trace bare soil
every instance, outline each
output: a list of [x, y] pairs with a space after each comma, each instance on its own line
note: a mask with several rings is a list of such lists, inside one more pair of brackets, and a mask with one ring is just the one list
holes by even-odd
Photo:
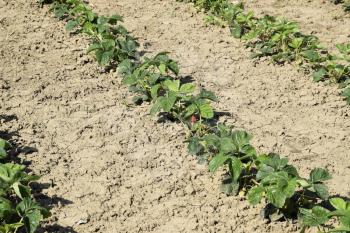
[[[40, 9], [34, 1], [16, 0], [0, 0], [0, 57], [1, 121], [0, 130], [11, 133], [12, 139], [24, 145], [36, 147], [39, 151], [20, 157], [31, 162], [30, 167], [36, 174], [42, 175], [43, 191], [38, 200], [52, 207], [53, 217], [42, 227], [41, 232], [247, 232], [297, 232], [297, 224], [290, 222], [267, 223], [258, 215], [262, 206], [250, 207], [245, 198], [228, 196], [220, 193], [219, 186], [222, 174], [210, 174], [205, 165], [198, 165], [194, 157], [187, 155], [184, 132], [180, 125], [170, 122], [159, 122], [148, 115], [149, 105], [130, 106], [130, 95], [115, 71], [104, 72], [86, 52], [89, 40], [80, 35], [70, 35], [64, 31], [64, 24], [53, 17], [46, 7]], [[312, 82], [309, 76], [297, 71], [292, 65], [276, 66], [266, 60], [255, 62], [249, 58], [249, 52], [240, 41], [231, 37], [226, 29], [205, 25], [202, 19], [204, 15], [196, 11], [192, 5], [169, 0], [90, 0], [90, 4], [99, 12], [105, 14], [118, 13], [124, 17], [126, 27], [139, 39], [142, 52], [149, 55], [162, 51], [170, 51], [172, 57], [179, 61], [182, 68], [181, 74], [191, 76], [196, 82], [217, 93], [220, 99], [215, 108], [231, 115], [220, 118], [240, 128], [244, 128], [254, 136], [253, 143], [261, 152], [276, 152], [286, 157], [305, 174], [315, 167], [327, 167], [334, 176], [329, 183], [332, 194], [350, 196], [350, 108], [340, 96], [336, 86]], [[336, 43], [349, 28], [349, 20], [344, 18], [347, 27], [337, 31], [317, 30], [322, 40]], [[327, 7], [321, 7], [325, 15], [322, 24], [342, 24], [342, 19], [332, 19]], [[301, 19], [305, 28], [308, 22], [317, 22], [319, 15], [305, 10], [308, 15]], [[266, 0], [266, 9], [279, 14], [288, 14]], [[288, 0], [291, 9], [303, 11], [307, 6]], [[247, 7], [260, 9], [263, 1], [250, 2]]]

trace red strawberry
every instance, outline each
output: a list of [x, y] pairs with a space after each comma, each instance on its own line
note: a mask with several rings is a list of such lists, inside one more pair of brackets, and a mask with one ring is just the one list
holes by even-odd
[[196, 115], [192, 115], [191, 119], [191, 123], [195, 123], [197, 120], [195, 116]]

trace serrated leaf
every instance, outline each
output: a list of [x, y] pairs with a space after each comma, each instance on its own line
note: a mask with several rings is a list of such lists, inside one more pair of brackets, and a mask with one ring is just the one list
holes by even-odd
[[171, 91], [174, 92], [178, 92], [180, 87], [180, 80], [166, 80], [162, 83]]
[[239, 188], [239, 184], [240, 183], [236, 182], [230, 181], [232, 182], [225, 182], [221, 184], [220, 188], [221, 192], [222, 192], [228, 195], [235, 194], [235, 196], [238, 192]]
[[166, 74], [166, 65], [162, 63], [158, 66], [160, 72], [162, 73], [160, 74], [164, 74], [162, 75]]
[[197, 106], [194, 104], [190, 104], [192, 105], [187, 106], [185, 110], [185, 114], [184, 117], [187, 118], [191, 116], [196, 113], [197, 109]]
[[248, 145], [251, 138], [249, 134], [247, 132], [239, 130], [232, 132], [232, 139], [238, 150], [240, 150], [246, 145]]
[[12, 215], [16, 213], [15, 209], [12, 206], [12, 202], [4, 198], [0, 197], [0, 219], [4, 219], [6, 220], [11, 219]]
[[230, 161], [229, 162], [229, 168], [231, 175], [232, 179], [234, 182], [238, 181], [240, 176], [242, 172], [243, 166], [242, 162], [236, 157], [231, 157]]
[[230, 152], [236, 152], [237, 150], [236, 151], [236, 146], [233, 142], [231, 138], [227, 137], [224, 137], [220, 139], [220, 151], [224, 153], [225, 154], [229, 153]]
[[313, 186], [316, 193], [322, 200], [328, 200], [329, 196], [329, 194], [327, 186], [323, 184], [314, 184]]
[[160, 88], [160, 84], [159, 84], [152, 86], [151, 91], [151, 95], [152, 99], [156, 99], [158, 96], [158, 91]]
[[195, 89], [195, 85], [190, 83], [185, 84], [181, 85], [180, 90], [181, 93], [186, 94], [194, 92]]
[[107, 65], [113, 57], [113, 51], [107, 51], [103, 52], [99, 61], [100, 64], [103, 65]]
[[69, 20], [66, 25], [65, 28], [67, 31], [71, 31], [80, 24], [76, 21], [74, 20]]
[[199, 105], [199, 109], [201, 117], [205, 118], [206, 119], [210, 119], [214, 117], [214, 112], [212, 107], [211, 107], [209, 103], [202, 103]]
[[330, 201], [331, 204], [335, 209], [340, 210], [346, 210], [347, 208], [347, 203], [341, 198], [331, 198]]
[[217, 97], [216, 96], [213, 92], [205, 90], [206, 89], [202, 89], [199, 94], [199, 97], [202, 99], [207, 99], [213, 101], [217, 101]]
[[159, 112], [160, 112], [161, 108], [160, 102], [159, 99], [158, 100], [154, 102], [150, 110], [150, 114], [153, 116]]
[[119, 62], [118, 68], [118, 72], [121, 74], [128, 75], [132, 74], [133, 70], [134, 70], [133, 68], [133, 64], [130, 59], [127, 59], [123, 60], [120, 64]]
[[259, 167], [261, 168], [258, 170], [257, 176], [256, 176], [258, 180], [261, 180], [268, 176], [270, 173], [274, 172], [274, 169], [272, 167], [265, 165], [267, 164], [263, 164]]
[[24, 219], [25, 224], [27, 231], [27, 232], [31, 233], [35, 233], [39, 225], [41, 220], [43, 220], [43, 217], [39, 210], [34, 210], [30, 212], [25, 214]]
[[308, 50], [303, 52], [303, 56], [311, 62], [317, 62], [320, 58], [320, 56], [318, 52], [313, 50]]
[[347, 88], [343, 90], [341, 95], [345, 97], [346, 97], [347, 102], [350, 104], [350, 87]]
[[218, 168], [226, 163], [226, 161], [231, 157], [221, 154], [217, 154], [217, 155], [213, 157], [209, 163], [209, 168], [210, 172], [215, 172]]
[[160, 98], [160, 104], [162, 108], [165, 112], [170, 112], [170, 111], [173, 107], [177, 99], [176, 93], [174, 93], [170, 91], [171, 92], [168, 92], [165, 96]]
[[231, 34], [233, 37], [237, 38], [241, 38], [241, 37], [243, 33], [243, 28], [241, 26], [237, 25], [235, 26], [230, 28]]
[[324, 69], [322, 68], [318, 70], [319, 71], [314, 72], [313, 77], [314, 81], [318, 82], [319, 81], [323, 80], [324, 79], [326, 74], [327, 74], [327, 71]]
[[266, 190], [262, 187], [260, 186], [256, 186], [249, 190], [248, 195], [248, 200], [250, 204], [255, 205], [256, 205], [261, 202], [262, 199], [265, 191]]
[[188, 146], [187, 146], [189, 154], [196, 155], [203, 149], [203, 147], [200, 143], [198, 138], [196, 137], [191, 137], [188, 141]]
[[87, 53], [90, 53], [91, 52], [102, 48], [101, 44], [97, 43], [92, 43], [94, 44], [90, 45], [87, 51]]
[[168, 64], [168, 68], [176, 75], [180, 74], [179, 73], [179, 68], [177, 62], [173, 61]]
[[282, 208], [284, 206], [286, 198], [285, 194], [278, 189], [271, 187], [268, 190], [267, 188], [266, 196], [269, 202], [278, 208]]
[[23, 199], [27, 197], [30, 197], [31, 193], [31, 191], [29, 187], [23, 185], [18, 182], [14, 182], [16, 183], [12, 184], [12, 187], [14, 191], [19, 198]]
[[7, 157], [7, 153], [6, 150], [0, 147], [0, 159], [5, 159]]
[[328, 219], [328, 213], [329, 211], [324, 208], [319, 206], [316, 206], [311, 209], [312, 210], [302, 208], [300, 209], [300, 213], [299, 215], [301, 219], [304, 226], [309, 226], [309, 227], [313, 226], [317, 227], [318, 226], [325, 224]]
[[331, 179], [331, 176], [327, 170], [320, 168], [316, 168], [312, 170], [310, 174], [310, 182], [315, 183], [325, 181]]
[[135, 75], [131, 74], [132, 75], [128, 75], [124, 77], [122, 81], [124, 85], [129, 85], [127, 86], [133, 85], [137, 83], [137, 77]]

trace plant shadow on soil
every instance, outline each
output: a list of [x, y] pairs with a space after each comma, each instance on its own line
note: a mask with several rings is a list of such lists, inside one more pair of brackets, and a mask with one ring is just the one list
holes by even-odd
[[37, 230], [38, 233], [78, 233], [71, 227], [65, 227], [55, 224], [51, 225], [45, 227], [42, 227]]
[[[10, 156], [3, 161], [4, 163], [13, 162], [26, 166], [26, 171], [28, 173], [33, 171], [27, 167], [32, 162], [25, 159], [18, 158], [18, 155], [21, 154], [27, 155], [38, 151], [36, 148], [23, 145], [20, 141], [20, 135], [18, 131], [11, 132], [5, 131], [0, 131], [0, 138], [1, 138], [10, 142], [12, 146], [8, 154]], [[43, 190], [54, 186], [53, 182], [51, 183], [42, 183], [34, 182], [29, 185], [31, 186], [34, 198], [40, 205], [50, 210], [54, 206], [58, 205], [65, 206], [73, 203], [72, 201], [59, 197], [55, 195], [51, 197], [46, 195], [42, 193]], [[52, 233], [56, 232], [63, 233], [75, 233], [77, 232], [70, 227], [64, 227], [57, 224], [53, 224], [38, 228], [37, 232], [48, 232]], [[17, 116], [13, 115], [0, 115], [0, 122], [5, 123], [14, 120], [18, 120]]]

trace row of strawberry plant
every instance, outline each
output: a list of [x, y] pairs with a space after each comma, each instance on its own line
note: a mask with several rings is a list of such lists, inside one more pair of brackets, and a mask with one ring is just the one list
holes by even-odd
[[253, 11], [245, 12], [243, 3], [234, 4], [227, 0], [176, 0], [194, 3], [196, 7], [205, 11], [209, 15], [205, 18], [208, 23], [229, 27], [231, 33], [235, 38], [239, 38], [245, 42], [247, 47], [253, 48], [252, 58], [271, 57], [274, 62], [280, 64], [288, 62], [293, 62], [298, 65], [306, 72], [313, 72], [313, 79], [316, 81], [323, 81], [327, 80], [334, 83], [338, 83], [341, 88], [343, 88], [342, 94], [350, 105], [350, 43], [346, 44], [337, 44], [338, 54], [333, 54], [323, 47], [317, 37], [303, 34], [296, 23], [285, 19], [267, 15], [260, 18], [254, 16]]
[[34, 233], [42, 220], [50, 216], [49, 210], [39, 205], [32, 197], [30, 183], [39, 179], [39, 176], [29, 175], [25, 170], [25, 166], [5, 161], [9, 159], [8, 153], [12, 146], [9, 142], [0, 138], [0, 213], [0, 232], [5, 233], [16, 232], [24, 230], [28, 233]]
[[[136, 41], [121, 24], [122, 19], [119, 15], [109, 16], [100, 16], [95, 13], [81, 0], [52, 0], [50, 9], [54, 12], [57, 17], [66, 21], [66, 29], [72, 32], [80, 32], [90, 35], [92, 40], [88, 52], [93, 53], [99, 64], [112, 68], [118, 68], [123, 82], [134, 95], [133, 101], [137, 104], [147, 101], [151, 104], [150, 114], [154, 116], [161, 116], [173, 121], [182, 123], [187, 133], [187, 140], [189, 153], [195, 155], [200, 160], [208, 163], [210, 171], [215, 172], [220, 168], [225, 169], [227, 176], [222, 185], [223, 191], [229, 194], [241, 194], [246, 195], [249, 202], [254, 205], [263, 202], [267, 205], [264, 209], [265, 217], [275, 220], [280, 220], [284, 218], [300, 218], [303, 230], [313, 226], [324, 232], [334, 231], [341, 232], [350, 232], [350, 203], [341, 198], [331, 198], [328, 203], [329, 196], [328, 189], [324, 182], [332, 178], [326, 169], [319, 168], [313, 169], [308, 178], [302, 178], [295, 167], [289, 164], [287, 159], [283, 158], [276, 154], [258, 154], [254, 147], [250, 144], [250, 135], [243, 130], [234, 130], [232, 126], [221, 123], [216, 124], [217, 117], [211, 103], [217, 101], [215, 94], [203, 88], [197, 89], [195, 85], [187, 82], [179, 76], [179, 68], [178, 63], [170, 58], [165, 51], [150, 58], [141, 58], [138, 52], [138, 45]], [[326, 223], [335, 221], [340, 224], [332, 226]], [[325, 208], [329, 202], [333, 208]], [[48, 2], [44, 0], [40, 3]]]

